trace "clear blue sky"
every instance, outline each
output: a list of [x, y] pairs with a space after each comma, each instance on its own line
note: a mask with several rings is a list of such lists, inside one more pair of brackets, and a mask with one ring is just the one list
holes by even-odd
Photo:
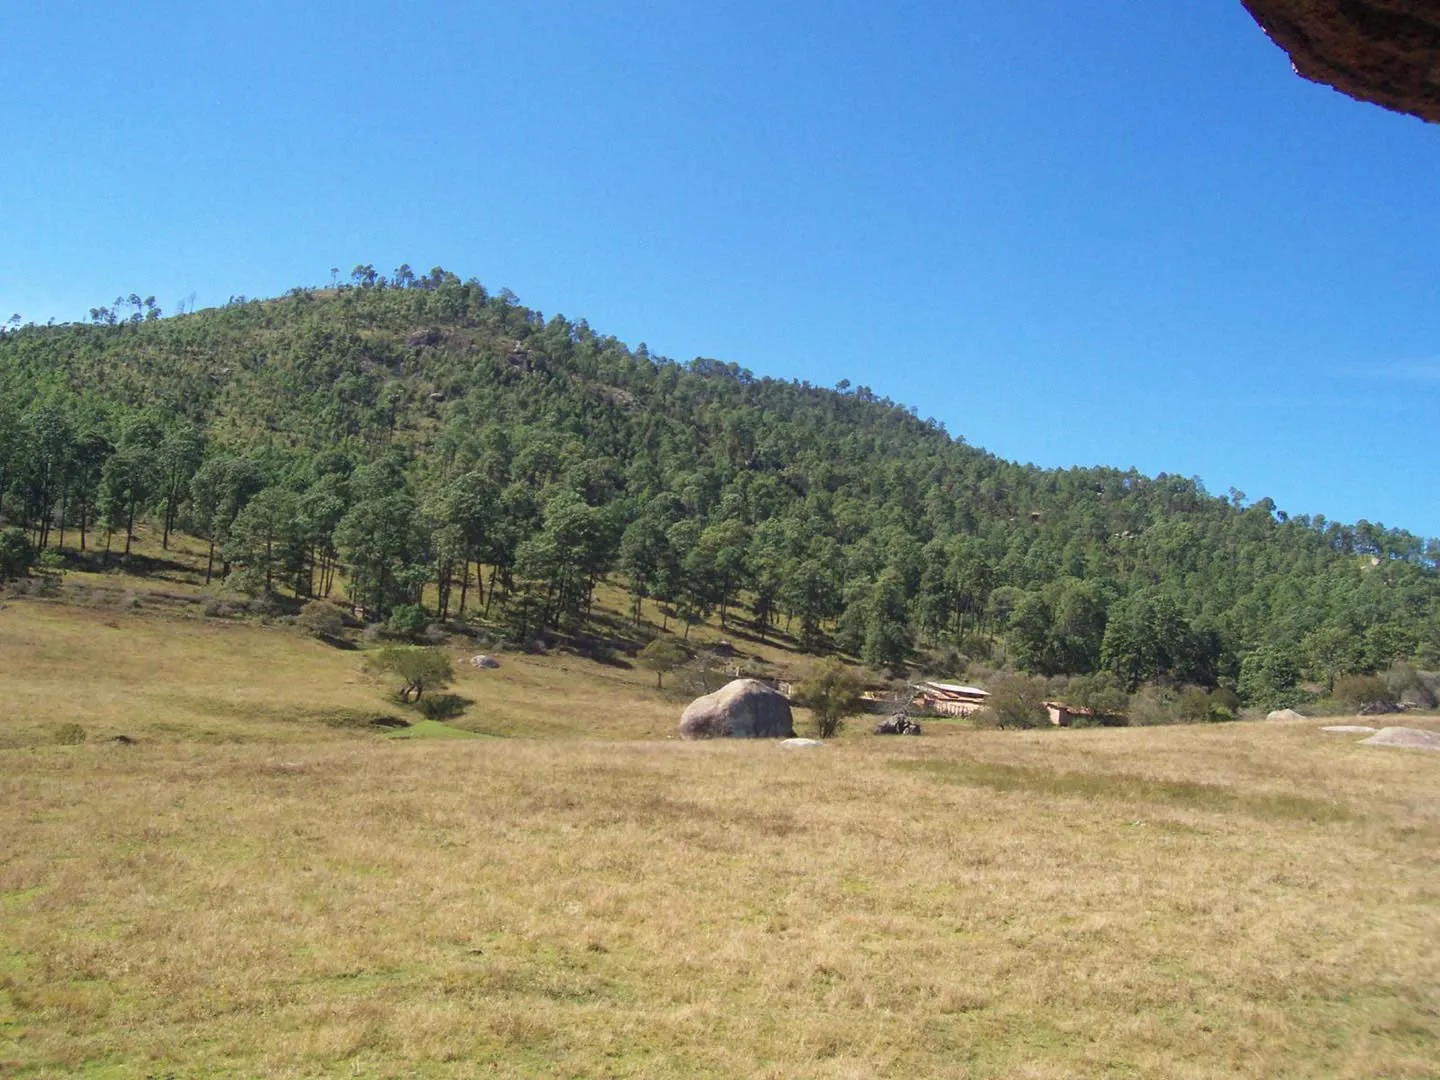
[[957, 3], [607, 3], [87, 4], [11, 4], [0, 40], [0, 317], [72, 320], [121, 293], [153, 294], [168, 311], [192, 292], [201, 306], [328, 281], [330, 266], [442, 266], [676, 359], [710, 355], [774, 376], [868, 385], [1001, 456], [1044, 465], [1103, 464], [1200, 476], [1211, 491], [1273, 497], [1282, 509], [1440, 534], [1433, 433], [1440, 396], [1440, 130], [1302, 81], [1235, 0]]

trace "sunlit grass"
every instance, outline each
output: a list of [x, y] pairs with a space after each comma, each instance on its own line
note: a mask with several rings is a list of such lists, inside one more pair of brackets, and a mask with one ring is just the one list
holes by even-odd
[[[498, 670], [473, 670], [457, 645], [459, 717], [396, 729], [394, 716], [420, 720], [360, 675], [361, 653], [320, 644], [292, 628], [23, 600], [0, 608], [0, 984], [0, 1076], [301, 1076], [934, 1077], [1434, 1077], [1440, 1028], [1440, 755], [1365, 747], [1307, 724], [1015, 732], [949, 729], [944, 739], [850, 737], [820, 749], [673, 741], [680, 706], [624, 661], [502, 653]], [[64, 723], [86, 729], [83, 745], [57, 744]]]

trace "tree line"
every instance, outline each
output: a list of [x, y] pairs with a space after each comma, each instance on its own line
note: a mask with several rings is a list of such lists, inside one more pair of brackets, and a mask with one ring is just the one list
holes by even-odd
[[618, 341], [438, 268], [420, 276], [402, 266], [387, 278], [365, 265], [333, 284], [166, 318], [133, 293], [129, 318], [98, 307], [87, 324], [10, 325], [0, 337], [0, 516], [35, 553], [61, 549], [115, 560], [129, 555], [137, 521], [152, 524], [166, 547], [177, 529], [206, 541], [207, 579], [244, 592], [344, 597], [370, 621], [426, 605], [431, 616], [504, 618], [524, 634], [584, 623], [599, 581], [611, 575], [628, 589], [632, 614], [681, 633], [710, 616], [765, 638], [783, 634], [815, 654], [844, 653], [878, 667], [903, 664], [919, 651], [987, 659], [1043, 675], [1107, 676], [1127, 691], [1152, 682], [1236, 688], [1252, 702], [1278, 701], [1306, 677], [1326, 684], [1402, 661], [1440, 667], [1440, 545], [1395, 528], [1284, 514], [1271, 500], [1209, 494], [1198, 479], [1103, 468], [1044, 470], [1000, 460], [867, 388], [762, 378], [734, 364], [700, 358], [683, 365]]

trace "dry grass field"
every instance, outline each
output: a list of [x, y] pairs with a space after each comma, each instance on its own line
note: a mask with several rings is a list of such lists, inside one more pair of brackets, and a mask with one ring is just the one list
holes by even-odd
[[[392, 740], [365, 721], [396, 708], [359, 675], [360, 656], [278, 629], [168, 614], [17, 600], [0, 608], [0, 1076], [126, 1078], [223, 1076], [498, 1077], [1440, 1077], [1440, 754], [1364, 747], [1313, 722], [1020, 733], [953, 731], [944, 739], [849, 737], [817, 750], [670, 741], [677, 710], [645, 672], [571, 658], [503, 656], [499, 671], [464, 673], [455, 691], [474, 703], [453, 726], [494, 738]], [[83, 727], [83, 745], [57, 745], [63, 724]]]

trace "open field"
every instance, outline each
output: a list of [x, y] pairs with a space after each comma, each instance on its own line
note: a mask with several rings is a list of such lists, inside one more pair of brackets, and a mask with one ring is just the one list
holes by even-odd
[[[677, 710], [644, 672], [567, 657], [503, 657], [500, 671], [465, 673], [455, 691], [475, 702], [457, 726], [501, 738], [392, 740], [365, 720], [395, 707], [358, 675], [360, 656], [277, 628], [11, 600], [0, 618], [0, 1076], [365, 1076], [1152, 1077], [1435, 1077], [1440, 1069], [1440, 754], [1364, 747], [1313, 722], [1017, 733], [951, 730], [945, 739], [848, 738], [820, 750], [669, 742]], [[56, 746], [60, 724], [80, 723], [89, 741]]]

